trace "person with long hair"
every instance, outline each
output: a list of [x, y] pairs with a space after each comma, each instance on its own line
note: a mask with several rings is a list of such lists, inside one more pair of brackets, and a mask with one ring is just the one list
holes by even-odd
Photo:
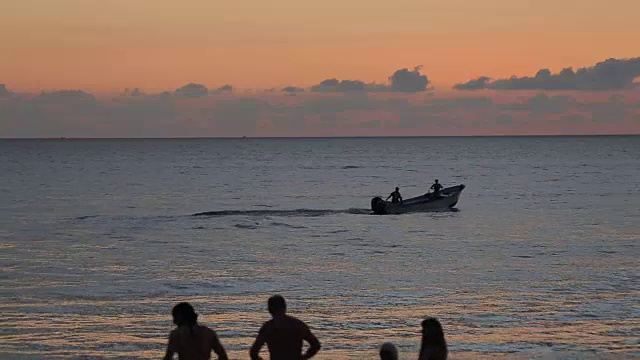
[[437, 319], [429, 317], [422, 321], [421, 325], [422, 327], [422, 338], [419, 356], [418, 360], [446, 360], [448, 353], [447, 346], [444, 335], [443, 329], [440, 323]]
[[173, 307], [172, 312], [173, 322], [178, 327], [170, 332], [168, 343], [164, 360], [172, 360], [175, 353], [177, 353], [179, 360], [211, 360], [211, 349], [217, 354], [219, 360], [228, 360], [227, 354], [218, 337], [215, 331], [207, 327], [197, 323], [197, 314], [192, 306], [186, 302], [181, 302]]

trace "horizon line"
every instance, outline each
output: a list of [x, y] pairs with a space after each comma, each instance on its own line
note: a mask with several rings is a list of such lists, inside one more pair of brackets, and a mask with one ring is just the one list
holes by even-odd
[[491, 138], [528, 137], [613, 137], [640, 136], [640, 133], [623, 133], [619, 134], [537, 134], [515, 135], [410, 135], [404, 136], [400, 135], [396, 136], [222, 136], [218, 137], [214, 136], [209, 137], [205, 136], [189, 137], [191, 136], [177, 137], [67, 137], [63, 136], [59, 137], [0, 137], [0, 141], [15, 140], [191, 140], [204, 140], [208, 139], [215, 140], [243, 140], [256, 139], [260, 140], [279, 139], [287, 140], [288, 139], [373, 139], [389, 138], [387, 139], [404, 138], [410, 139], [415, 138]]

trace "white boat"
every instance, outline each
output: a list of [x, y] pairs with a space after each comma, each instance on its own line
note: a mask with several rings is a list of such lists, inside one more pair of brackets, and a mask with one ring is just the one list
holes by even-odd
[[371, 207], [374, 213], [379, 215], [388, 214], [400, 214], [412, 212], [416, 212], [439, 211], [451, 209], [457, 204], [459, 197], [465, 185], [459, 185], [442, 189], [437, 197], [433, 193], [429, 193], [404, 200], [400, 203], [393, 203], [385, 200], [380, 197], [374, 197], [371, 201]]

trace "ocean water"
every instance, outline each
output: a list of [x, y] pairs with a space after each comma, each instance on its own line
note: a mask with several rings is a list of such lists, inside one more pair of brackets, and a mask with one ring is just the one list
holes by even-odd
[[[416, 359], [420, 340], [420, 320], [432, 315], [442, 322], [452, 359], [499, 358], [640, 358], [640, 136], [614, 137], [523, 137], [445, 138], [83, 140], [0, 140], [0, 310], [0, 359], [157, 359], [162, 357], [171, 325], [170, 309], [177, 301], [190, 301], [200, 314], [199, 321], [214, 328], [233, 359], [244, 359], [261, 323], [267, 320], [266, 299], [277, 292], [288, 298], [289, 312], [307, 322], [324, 345], [317, 359], [376, 359], [379, 344], [392, 340], [399, 348], [403, 359]], [[405, 198], [424, 193], [436, 177], [446, 186], [466, 184], [456, 211], [383, 216], [370, 215], [370, 199], [377, 195], [387, 196], [397, 185]]]

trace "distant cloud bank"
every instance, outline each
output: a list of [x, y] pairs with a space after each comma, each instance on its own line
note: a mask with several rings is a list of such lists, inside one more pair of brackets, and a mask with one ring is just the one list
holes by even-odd
[[13, 94], [12, 92], [8, 90], [5, 84], [0, 84], [0, 98], [7, 98]]
[[534, 77], [518, 77], [514, 76], [510, 78], [491, 81], [489, 77], [483, 76], [464, 83], [456, 84], [453, 88], [457, 90], [479, 90], [483, 89], [502, 90], [570, 90], [589, 91], [630, 89], [634, 87], [634, 79], [640, 76], [640, 57], [628, 59], [610, 59], [598, 63], [593, 67], [580, 68], [576, 71], [569, 67], [553, 75], [549, 69], [540, 69]]
[[214, 91], [204, 95], [203, 87], [187, 85], [175, 91], [156, 94], [145, 94], [135, 89], [114, 97], [98, 97], [80, 90], [67, 90], [28, 95], [16, 95], [4, 86], [0, 100], [0, 137], [190, 137], [213, 136], [311, 136], [456, 135], [579, 134], [616, 133], [640, 133], [640, 91], [630, 91], [623, 93], [580, 93], [556, 95], [541, 93], [519, 97], [494, 93], [489, 96], [469, 96], [413, 94], [357, 91], [339, 92], [301, 92], [301, 88], [293, 88], [279, 96], [272, 93], [243, 95]]
[[[229, 136], [305, 136], [458, 135], [584, 134], [640, 133], [640, 88], [633, 82], [640, 74], [640, 58], [622, 60], [610, 59], [590, 67], [576, 70], [566, 69], [557, 74], [542, 69], [533, 77], [492, 80], [487, 77], [481, 77], [455, 86], [456, 92], [428, 93], [430, 81], [420, 67], [399, 69], [392, 74], [386, 84], [368, 83], [358, 80], [327, 79], [307, 89], [291, 85], [261, 93], [235, 92], [231, 84], [210, 88], [200, 83], [189, 83], [174, 90], [149, 94], [138, 88], [128, 89], [116, 96], [99, 96], [80, 90], [64, 90], [31, 94], [17, 93], [0, 83], [0, 137], [170, 137]], [[537, 94], [522, 95], [508, 90], [538, 90]], [[498, 92], [473, 93], [469, 91], [483, 89], [505, 90]], [[550, 90], [573, 90], [569, 93], [555, 94]]]
[[[227, 84], [220, 87], [214, 90], [209, 90], [205, 85], [194, 83], [189, 83], [175, 90], [174, 93], [175, 95], [189, 98], [196, 98], [206, 96], [213, 93], [232, 92], [233, 88], [231, 85]], [[129, 95], [134, 96], [137, 94], [134, 94], [132, 91]], [[139, 93], [139, 89], [133, 89], [138, 90]]]
[[390, 84], [365, 83], [359, 80], [339, 80], [334, 78], [325, 80], [318, 84], [311, 87], [311, 92], [328, 92], [333, 93], [356, 92], [397, 92], [412, 93], [425, 91], [430, 81], [426, 75], [421, 74], [422, 66], [418, 66], [411, 70], [405, 68], [397, 70], [389, 78]]
[[181, 96], [193, 98], [201, 97], [202, 96], [206, 96], [209, 92], [207, 87], [201, 84], [191, 83], [183, 86], [175, 90], [174, 94]]
[[302, 88], [293, 86], [287, 86], [282, 89], [283, 92], [290, 93], [295, 93], [302, 92], [306, 91]]

